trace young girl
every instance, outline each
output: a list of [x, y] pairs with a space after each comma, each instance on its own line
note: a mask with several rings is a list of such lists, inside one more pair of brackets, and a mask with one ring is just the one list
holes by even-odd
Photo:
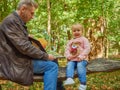
[[74, 73], [74, 69], [77, 69], [78, 76], [80, 83], [79, 90], [86, 90], [86, 67], [87, 63], [88, 63], [86, 59], [90, 51], [90, 44], [87, 38], [85, 38], [82, 34], [84, 29], [82, 25], [80, 24], [74, 24], [71, 29], [72, 29], [72, 31], [73, 39], [72, 39], [69, 41], [68, 41], [65, 52], [65, 56], [67, 59], [68, 60], [66, 74], [67, 79], [64, 83], [64, 85], [70, 85], [75, 83], [73, 79]]

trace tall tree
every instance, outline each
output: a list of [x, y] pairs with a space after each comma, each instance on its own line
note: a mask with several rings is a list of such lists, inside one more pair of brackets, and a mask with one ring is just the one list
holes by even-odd
[[50, 0], [47, 0], [47, 6], [48, 18], [48, 22], [47, 26], [48, 24], [47, 29], [48, 33], [50, 36], [51, 28], [51, 9]]

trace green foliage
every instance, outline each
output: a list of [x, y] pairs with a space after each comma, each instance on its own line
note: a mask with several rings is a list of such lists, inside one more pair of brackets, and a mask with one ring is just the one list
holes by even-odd
[[3, 19], [4, 18], [10, 13], [13, 12], [16, 8], [18, 0], [0, 0], [0, 23]]
[[[116, 46], [118, 45], [120, 46], [120, 23], [120, 0], [50, 0], [50, 4], [51, 22], [51, 35], [48, 35], [47, 30], [48, 25], [48, 21], [47, 0], [34, 0], [37, 1], [39, 6], [35, 14], [35, 18], [32, 20], [27, 24], [29, 32], [36, 38], [45, 38], [48, 42], [49, 40], [50, 46], [48, 47], [51, 47], [55, 51], [59, 53], [64, 53], [64, 48], [66, 43], [68, 39], [68, 36], [67, 31], [70, 31], [70, 28], [73, 23], [82, 23], [83, 25], [84, 20], [91, 18], [96, 20], [97, 22], [98, 17], [102, 16], [103, 17], [104, 17], [107, 22], [106, 32], [107, 32], [106, 37], [111, 44], [109, 49], [112, 49], [113, 47], [117, 49], [119, 49], [120, 47]], [[16, 9], [17, 3], [20, 0], [0, 0], [0, 23], [3, 19], [3, 18], [7, 16], [8, 14]], [[96, 33], [96, 36], [100, 35], [100, 33]], [[84, 23], [84, 25], [85, 27], [87, 23]]]

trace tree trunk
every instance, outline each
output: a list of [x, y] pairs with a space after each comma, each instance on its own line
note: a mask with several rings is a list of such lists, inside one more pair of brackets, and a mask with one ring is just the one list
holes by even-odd
[[51, 9], [50, 4], [50, 0], [47, 0], [47, 5], [48, 17], [48, 24], [47, 29], [49, 36], [51, 32], [51, 16], [50, 7]]

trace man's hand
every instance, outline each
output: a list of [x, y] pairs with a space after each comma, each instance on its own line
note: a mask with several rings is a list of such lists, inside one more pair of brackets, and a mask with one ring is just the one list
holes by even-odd
[[55, 56], [54, 56], [51, 54], [49, 54], [48, 57], [49, 60], [55, 60], [56, 59]]

